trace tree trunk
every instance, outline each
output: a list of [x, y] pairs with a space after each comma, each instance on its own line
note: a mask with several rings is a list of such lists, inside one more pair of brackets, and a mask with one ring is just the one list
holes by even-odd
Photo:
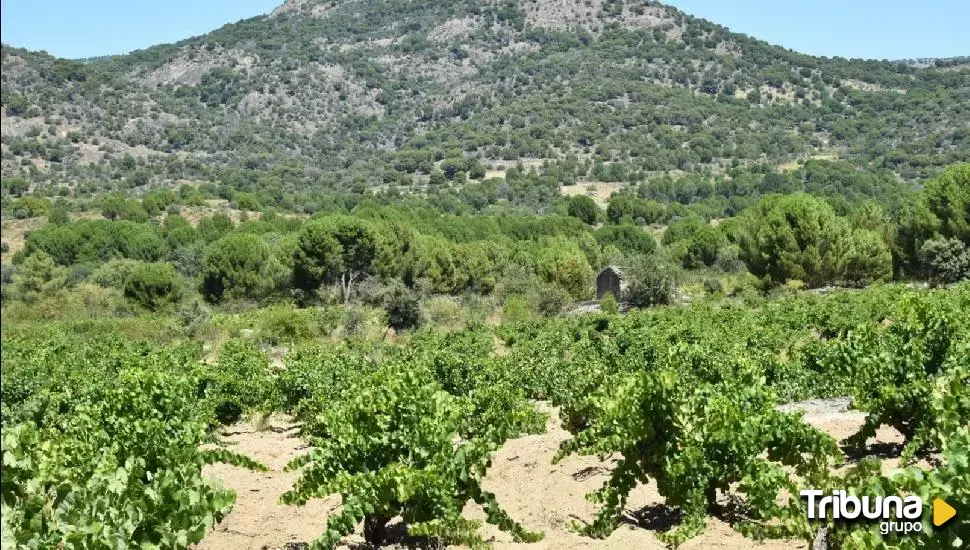
[[364, 537], [366, 542], [378, 548], [386, 539], [387, 533], [387, 524], [391, 518], [389, 517], [367, 515], [364, 519]]
[[349, 303], [353, 283], [359, 274], [355, 272], [347, 272], [341, 275], [341, 289], [343, 296], [344, 303], [345, 305]]

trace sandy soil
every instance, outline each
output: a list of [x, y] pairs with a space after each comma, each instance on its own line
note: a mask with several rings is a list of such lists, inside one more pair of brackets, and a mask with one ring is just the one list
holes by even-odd
[[[545, 532], [545, 539], [533, 544], [514, 543], [510, 536], [487, 524], [483, 528], [483, 535], [498, 549], [540, 550], [582, 548], [598, 549], [665, 548], [655, 534], [677, 525], [676, 513], [665, 505], [653, 482], [632, 491], [623, 523], [608, 539], [596, 540], [581, 536], [570, 529], [571, 523], [592, 521], [598, 506], [587, 501], [585, 495], [599, 488], [608, 477], [612, 461], [592, 457], [572, 456], [555, 465], [550, 462], [562, 442], [571, 436], [559, 427], [556, 410], [541, 403], [539, 407], [550, 413], [547, 433], [510, 440], [495, 456], [484, 485], [512, 517], [530, 529]], [[287, 417], [274, 417], [268, 430], [259, 431], [245, 423], [228, 428], [222, 437], [232, 448], [266, 464], [272, 470], [263, 474], [221, 464], [207, 468], [206, 475], [235, 490], [238, 496], [235, 509], [196, 547], [201, 550], [232, 549], [289, 549], [302, 547], [298, 543], [311, 541], [324, 532], [327, 515], [339, 506], [339, 497], [312, 501], [302, 508], [278, 504], [278, 498], [297, 478], [297, 473], [281, 471], [287, 462], [306, 451], [307, 447], [297, 436], [297, 426]], [[706, 531], [682, 546], [686, 550], [709, 548], [731, 549], [750, 548], [775, 549], [808, 548], [804, 541], [769, 541], [761, 543], [743, 537], [721, 518], [709, 517]], [[794, 407], [805, 412], [807, 421], [837, 438], [842, 438], [855, 432], [863, 423], [864, 413], [848, 410], [844, 399], [808, 403]], [[900, 442], [901, 436], [889, 427], [876, 434], [878, 442], [889, 445]], [[484, 520], [484, 514], [478, 505], [470, 504], [465, 509], [466, 518]], [[358, 548], [365, 546], [359, 533], [345, 539], [345, 545]]]
[[258, 431], [250, 423], [241, 423], [227, 428], [221, 438], [230, 449], [247, 455], [270, 468], [268, 472], [255, 472], [242, 468], [220, 464], [205, 467], [204, 475], [237, 492], [237, 501], [231, 513], [207, 535], [196, 548], [200, 550], [241, 550], [271, 548], [282, 548], [288, 544], [311, 541], [324, 532], [328, 514], [339, 506], [339, 497], [312, 501], [301, 507], [280, 504], [278, 499], [298, 479], [298, 472], [283, 472], [284, 466], [309, 448], [297, 435], [298, 427], [288, 418], [274, 417], [266, 430]]

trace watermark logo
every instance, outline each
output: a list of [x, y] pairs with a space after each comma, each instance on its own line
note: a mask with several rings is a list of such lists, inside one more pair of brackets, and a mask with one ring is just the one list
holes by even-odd
[[[802, 498], [807, 499], [807, 519], [829, 519], [856, 520], [861, 518], [880, 522], [880, 531], [884, 536], [893, 533], [907, 534], [922, 531], [923, 502], [920, 497], [913, 495], [903, 497], [899, 496], [856, 496], [847, 494], [845, 490], [833, 491], [829, 496], [820, 490], [804, 490], [800, 493]], [[933, 501], [933, 525], [939, 527], [957, 515], [956, 510], [942, 499], [938, 498]]]
[[956, 510], [949, 504], [937, 497], [933, 502], [933, 524], [937, 527], [941, 526], [956, 515]]

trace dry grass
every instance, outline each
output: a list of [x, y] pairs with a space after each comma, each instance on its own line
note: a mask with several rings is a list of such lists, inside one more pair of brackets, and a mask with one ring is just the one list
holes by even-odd
[[560, 187], [561, 193], [566, 196], [585, 195], [589, 196], [602, 208], [606, 207], [610, 196], [624, 187], [624, 184], [620, 183], [594, 182], [585, 182], [572, 185]]
[[2, 222], [2, 242], [8, 245], [9, 249], [5, 252], [3, 252], [0, 261], [5, 264], [10, 262], [13, 255], [24, 248], [26, 233], [40, 229], [46, 222], [46, 217], [35, 217], [33, 218], [6, 220]]
[[800, 165], [798, 161], [813, 160], [817, 160], [836, 161], [840, 158], [837, 152], [820, 152], [801, 159], [794, 159], [790, 161], [779, 164], [776, 167], [779, 172], [789, 172], [798, 169]]

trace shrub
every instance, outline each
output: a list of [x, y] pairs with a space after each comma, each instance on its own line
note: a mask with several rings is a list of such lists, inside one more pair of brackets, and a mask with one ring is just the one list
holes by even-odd
[[554, 316], [560, 314], [571, 300], [570, 294], [558, 284], [542, 283], [530, 293], [529, 298], [530, 303], [534, 312], [540, 315], [547, 316]]
[[170, 264], [158, 263], [146, 263], [138, 266], [133, 270], [124, 288], [125, 295], [148, 309], [157, 310], [170, 303], [177, 301], [180, 297], [181, 287], [179, 277], [174, 267]]
[[522, 297], [518, 295], [511, 295], [506, 300], [502, 310], [502, 322], [506, 324], [526, 321], [531, 317], [531, 313], [528, 302]]
[[583, 251], [573, 242], [561, 238], [553, 240], [551, 238], [538, 254], [536, 259], [537, 273], [544, 282], [554, 284], [565, 290], [569, 297], [578, 300], [586, 298], [592, 291], [593, 272]]
[[600, 308], [603, 313], [610, 314], [616, 314], [618, 311], [618, 303], [616, 299], [612, 293], [607, 293], [603, 298], [600, 303]]
[[920, 249], [920, 261], [925, 275], [932, 284], [949, 284], [970, 278], [970, 249], [962, 242], [954, 238], [946, 239], [942, 237], [925, 242]]
[[599, 213], [599, 209], [594, 200], [588, 196], [582, 195], [575, 195], [569, 198], [567, 206], [567, 212], [569, 216], [575, 217], [581, 220], [588, 225], [595, 225]]
[[626, 292], [625, 301], [635, 307], [645, 307], [668, 304], [672, 301], [676, 285], [676, 280], [672, 269], [657, 261], [642, 260], [639, 264], [630, 269], [630, 278]]
[[447, 296], [436, 296], [427, 300], [424, 305], [424, 309], [431, 324], [437, 326], [442, 326], [451, 325], [457, 322], [461, 319], [462, 309], [454, 298]]
[[15, 294], [28, 301], [51, 295], [66, 287], [69, 275], [68, 269], [56, 265], [52, 257], [44, 252], [38, 252], [27, 257], [18, 270], [12, 277]]
[[97, 268], [91, 275], [91, 281], [104, 288], [112, 288], [120, 290], [124, 290], [127, 283], [130, 278], [132, 273], [142, 262], [135, 260], [121, 258], [112, 260]]
[[262, 312], [259, 322], [259, 336], [262, 341], [275, 345], [284, 342], [293, 342], [311, 337], [313, 332], [310, 315], [313, 313], [309, 310], [299, 310], [290, 305], [281, 305], [265, 308]]
[[396, 330], [400, 330], [416, 328], [421, 324], [421, 314], [419, 302], [416, 295], [402, 285], [394, 287], [392, 291], [386, 295], [384, 305], [388, 325]]
[[202, 381], [202, 390], [212, 416], [218, 423], [225, 425], [237, 422], [243, 413], [264, 407], [272, 396], [273, 383], [267, 358], [253, 343], [242, 340], [229, 340], [224, 346], [219, 356], [218, 366], [212, 369]]
[[597, 230], [595, 234], [599, 244], [605, 248], [611, 244], [622, 252], [629, 254], [640, 254], [645, 255], [654, 253], [657, 248], [657, 243], [653, 236], [642, 228], [632, 225], [608, 225]]

